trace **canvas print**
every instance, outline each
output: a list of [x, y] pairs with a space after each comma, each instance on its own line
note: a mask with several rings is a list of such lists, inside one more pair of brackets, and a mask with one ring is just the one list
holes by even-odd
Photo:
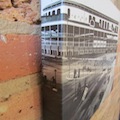
[[[43, 72], [43, 80], [44, 84], [43, 91], [43, 99], [44, 103], [43, 108], [44, 119], [47, 120], [90, 120], [91, 117], [108, 96], [112, 90], [114, 73], [114, 68], [116, 60], [116, 53], [118, 38], [118, 15], [118, 11], [117, 9], [110, 0], [102, 1], [104, 0], [50, 0], [52, 1], [45, 0], [41, 0], [42, 25], [41, 29], [42, 41], [42, 50]], [[115, 14], [111, 13], [112, 10]]]

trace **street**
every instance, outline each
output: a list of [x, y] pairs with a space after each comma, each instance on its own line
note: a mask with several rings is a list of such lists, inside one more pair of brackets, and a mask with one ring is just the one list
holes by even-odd
[[[60, 108], [58, 108], [54, 107], [53, 111], [52, 108], [49, 112], [53, 113], [57, 111], [62, 111], [58, 114], [62, 116], [63, 120], [90, 120], [91, 117], [95, 112], [99, 106], [105, 99], [107, 95], [109, 95], [110, 92], [112, 88], [113, 80], [112, 80], [114, 73], [114, 63], [115, 65], [114, 55], [110, 55], [106, 57], [105, 55], [98, 58], [81, 60], [76, 60], [70, 61], [69, 65], [69, 61], [65, 62], [62, 63], [61, 60], [55, 61], [57, 62], [53, 61], [52, 60], [48, 62], [48, 59], [44, 59], [44, 65], [43, 69], [44, 75], [46, 75], [47, 84], [45, 84], [44, 93], [45, 95], [44, 100], [48, 103], [46, 107], [45, 105], [45, 110], [49, 108], [49, 106], [58, 106], [58, 103]], [[50, 119], [48, 120], [54, 120], [52, 119], [48, 118]], [[54, 96], [54, 100], [52, 100], [53, 98]]]

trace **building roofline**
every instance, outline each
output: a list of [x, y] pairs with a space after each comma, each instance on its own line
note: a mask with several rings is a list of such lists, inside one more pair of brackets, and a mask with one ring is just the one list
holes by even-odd
[[94, 14], [100, 14], [98, 15], [105, 19], [109, 19], [111, 21], [116, 23], [116, 24], [120, 23], [116, 20], [115, 20], [112, 18], [106, 15], [105, 15], [102, 13], [87, 6], [80, 3], [69, 0], [60, 0], [55, 2], [51, 4], [50, 4], [43, 9], [43, 11], [44, 11], [56, 6], [57, 5], [59, 5], [63, 3], [63, 4], [66, 3], [70, 3], [79, 7], [81, 7], [85, 9], [86, 11], [90, 10], [88, 11]]
[[61, 4], [62, 2], [63, 1], [59, 0], [46, 6], [43, 10], [43, 11], [49, 9], [55, 5], [57, 4]]

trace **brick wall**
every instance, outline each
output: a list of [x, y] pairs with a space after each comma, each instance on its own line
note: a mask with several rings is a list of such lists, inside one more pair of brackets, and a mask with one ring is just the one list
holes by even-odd
[[40, 29], [40, 4], [39, 0], [7, 0], [5, 1], [0, 1], [0, 56], [0, 120], [42, 120], [41, 97], [41, 50]]

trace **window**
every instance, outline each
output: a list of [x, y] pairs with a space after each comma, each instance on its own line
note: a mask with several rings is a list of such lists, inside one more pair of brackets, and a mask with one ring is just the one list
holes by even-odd
[[102, 24], [103, 22], [102, 27], [104, 30], [104, 21], [103, 20]]
[[58, 27], [58, 30], [61, 34], [62, 30], [62, 26], [60, 24]]
[[85, 29], [85, 34], [89, 34], [90, 30], [89, 29]]
[[46, 26], [45, 29], [45, 31], [49, 31], [49, 26]]
[[68, 9], [68, 17], [70, 17], [70, 9]]
[[41, 31], [44, 31], [44, 27], [43, 28], [42, 26]]
[[57, 25], [53, 25], [52, 27], [51, 25], [51, 31], [57, 32]]
[[109, 22], [107, 28], [109, 31]]
[[92, 20], [90, 24], [92, 25], [90, 26], [95, 26], [95, 22]]
[[42, 53], [44, 53], [44, 49], [42, 49]]
[[115, 30], [116, 34], [118, 31], [118, 27], [116, 25]]
[[84, 28], [80, 28], [80, 34], [84, 34]]
[[72, 51], [68, 51], [67, 54], [68, 57], [72, 57]]
[[92, 18], [90, 14], [89, 18], [89, 22], [90, 22]]
[[111, 30], [114, 31], [114, 27], [112, 23]]
[[94, 30], [94, 36], [97, 36], [98, 35], [96, 30], [95, 32]]
[[88, 44], [88, 41], [85, 41], [85, 45], [87, 48]]
[[68, 38], [68, 43], [67, 41], [68, 45], [69, 46], [73, 46], [73, 39], [72, 38]]
[[52, 55], [53, 52], [52, 49], [50, 54]]
[[93, 30], [89, 30], [90, 33], [94, 35], [94, 31]]
[[107, 37], [107, 35], [108, 34], [104, 33], [104, 37]]
[[95, 25], [95, 17], [92, 18], [90, 14], [89, 19], [90, 26], [94, 27]]
[[63, 38], [59, 38], [59, 46], [62, 46], [63, 44]]
[[102, 31], [101, 33], [101, 37], [105, 37], [102, 35], [104, 35]]
[[92, 47], [93, 46], [93, 42], [89, 42], [89, 46]]
[[45, 54], [47, 54], [47, 50], [45, 48]]
[[106, 28], [106, 21], [105, 23], [105, 30]]
[[57, 15], [59, 15], [61, 12], [59, 8], [57, 11]]
[[108, 27], [108, 23], [106, 21], [106, 30]]
[[56, 10], [52, 11], [52, 15], [55, 15], [55, 11]]
[[95, 17], [93, 17], [94, 22], [95, 21]]
[[50, 16], [51, 14], [49, 11], [48, 15]]
[[68, 26], [68, 33], [72, 33], [73, 35], [73, 26]]
[[99, 22], [99, 27], [101, 27], [101, 18]]
[[58, 31], [64, 33], [66, 33], [66, 27], [67, 29], [66, 25], [63, 24], [58, 26]]
[[78, 27], [74, 27], [74, 35], [78, 35], [79, 33], [79, 28]]
[[101, 37], [101, 33], [99, 31], [98, 33], [98, 37]]
[[58, 56], [62, 55], [61, 54], [60, 50], [59, 52], [58, 50]]
[[74, 40], [74, 46], [78, 46], [79, 41], [78, 40], [80, 39], [76, 38]]
[[51, 38], [51, 44], [53, 45], [57, 45], [57, 38]]

